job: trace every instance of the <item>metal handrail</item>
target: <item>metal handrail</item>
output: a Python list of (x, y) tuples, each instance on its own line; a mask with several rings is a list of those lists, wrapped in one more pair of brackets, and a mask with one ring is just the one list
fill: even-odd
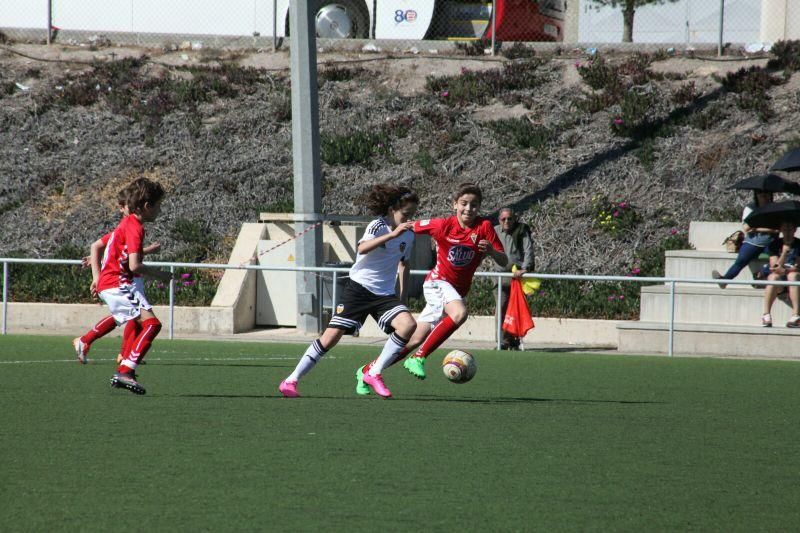
[[(674, 351), (675, 303), (675, 283), (702, 284), (720, 283), (718, 279), (692, 278), (653, 277), (563, 274), (529, 273), (522, 278), (562, 280), (606, 281), (642, 283), (661, 283), (668, 284), (670, 289), (669, 316), (668, 355), (673, 357)], [(331, 273), (333, 282), (332, 293), (332, 308), (336, 307), (336, 288), (337, 274), (350, 272), (348, 268), (340, 267), (288, 267), (247, 264), (224, 264), (165, 262), (147, 261), (147, 266), (167, 267), (174, 276), (175, 268), (221, 270), (293, 271), (300, 272)], [(2, 335), (7, 334), (9, 264), (81, 265), (81, 260), (16, 258), (0, 258), (3, 265), (2, 306)], [(756, 280), (725, 280), (726, 285), (787, 286), (799, 286), (800, 282)], [(476, 272), (475, 277), (494, 278), (498, 282), (497, 303), (501, 300), (501, 278), (510, 278), (514, 274), (506, 272)], [(169, 284), (169, 339), (174, 338), (174, 281)], [(499, 304), (496, 308), (496, 329), (497, 349), (500, 349), (502, 336), (502, 318)], [(427, 275), (430, 270), (411, 270), (410, 275)]]

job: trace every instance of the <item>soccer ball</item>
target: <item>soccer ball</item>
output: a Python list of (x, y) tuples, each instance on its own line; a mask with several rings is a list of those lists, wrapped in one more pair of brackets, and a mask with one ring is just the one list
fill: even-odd
[(442, 363), (443, 372), (446, 378), (454, 383), (465, 383), (471, 380), (474, 376), (477, 370), (477, 366), (474, 358), (470, 353), (460, 350), (453, 350), (446, 355)]

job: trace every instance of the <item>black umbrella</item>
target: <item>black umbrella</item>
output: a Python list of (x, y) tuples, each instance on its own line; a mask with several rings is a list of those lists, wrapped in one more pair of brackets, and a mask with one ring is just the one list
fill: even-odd
[(776, 174), (767, 174), (755, 176), (741, 180), (729, 188), (733, 189), (762, 191), (773, 192), (782, 192), (800, 195), (800, 184), (782, 177)]
[(770, 169), (772, 171), (800, 171), (800, 148), (796, 148), (788, 152), (775, 163)]
[(751, 227), (761, 227), (779, 229), (781, 224), (785, 222), (790, 222), (796, 225), (800, 226), (800, 201), (792, 200), (775, 202), (758, 208), (754, 210), (745, 218), (744, 222)]

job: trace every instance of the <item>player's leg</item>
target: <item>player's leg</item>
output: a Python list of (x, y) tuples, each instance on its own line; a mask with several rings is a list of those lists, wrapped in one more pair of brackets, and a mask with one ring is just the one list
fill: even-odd
[(335, 327), (328, 327), (317, 340), (311, 343), (291, 374), (279, 384), (279, 391), (286, 397), (298, 397), (297, 385), (300, 379), (312, 369), (328, 351), (334, 347), (339, 341), (345, 332), (343, 329), (339, 329)]
[(382, 371), (390, 365), (399, 355), (416, 329), (416, 322), (404, 305), (400, 304), (389, 309), (380, 316), (378, 323), (390, 335), (376, 361), (365, 371), (363, 367), (357, 371), (357, 393), (361, 395), (364, 391), (361, 386), (362, 382), (383, 397), (390, 397), (391, 393), (383, 382)]
[(115, 290), (113, 300), (116, 310), (112, 309), (113, 314), (124, 313), (126, 317), (125, 322), (135, 319), (139, 324), (140, 330), (130, 345), (130, 349), (118, 366), (116, 372), (111, 379), (112, 387), (127, 389), (137, 394), (144, 394), (145, 390), (137, 380), (136, 371), (151, 347), (154, 340), (161, 330), (162, 324), (152, 311), (152, 307), (144, 296), (143, 292), (135, 286), (125, 286)]
[[(436, 322), (430, 332), (412, 357), (407, 358), (404, 363), (404, 367), (413, 375), (420, 379), (425, 379), (426, 375), (424, 369), (425, 359), (460, 327), (466, 319), (468, 315), (464, 301), (455, 289), (449, 283), (439, 281), (426, 292), (426, 300), (428, 304), (420, 317), (420, 321)], [(441, 319), (435, 320), (437, 314)]]
[[(772, 325), (771, 309), (778, 294), (779, 287), (772, 285), (767, 285), (765, 288), (765, 292), (763, 302), (763, 312), (761, 320), (763, 327), (771, 327)], [(767, 279), (771, 281), (778, 280), (782, 277), (781, 276), (772, 272)]]
[(75, 338), (72, 342), (79, 363), (85, 364), (88, 360), (87, 356), (92, 343), (96, 340), (106, 335), (115, 329), (117, 324), (113, 316), (109, 315), (102, 319), (96, 324), (83, 336)]
[(119, 365), (129, 354), (136, 339), (141, 332), (141, 324), (135, 320), (129, 320), (125, 325), (123, 332), (123, 337), (120, 352), (117, 357), (117, 365)]

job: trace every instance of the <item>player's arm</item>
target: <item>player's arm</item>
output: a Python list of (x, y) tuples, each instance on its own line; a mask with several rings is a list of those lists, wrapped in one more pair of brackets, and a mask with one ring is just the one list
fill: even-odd
[(133, 252), (128, 257), (128, 265), (131, 272), (147, 277), (158, 279), (164, 281), (168, 281), (174, 278), (170, 272), (147, 266), (142, 263), (142, 254), (138, 252)]
[(398, 265), (398, 269), (399, 291), (398, 297), (402, 303), (407, 304), (408, 289), (410, 276), (410, 270), (409, 265), (407, 261), (401, 261)]
[(359, 254), (365, 254), (377, 248), (386, 242), (399, 236), (407, 230), (413, 230), (414, 222), (410, 221), (398, 225), (392, 232), (371, 239), (362, 241), (358, 245), (357, 249)]
[(142, 251), (143, 255), (146, 255), (155, 253), (159, 251), (161, 247), (161, 243), (157, 242), (144, 247)]
[(478, 246), (479, 250), (490, 255), (497, 264), (502, 267), (506, 267), (508, 264), (508, 258), (505, 253), (503, 245), (494, 229), (492, 225), (486, 221), (485, 226), (486, 229), (484, 233), (488, 238), (479, 241)]
[(89, 265), (92, 271), (92, 281), (90, 287), (90, 291), (93, 296), (97, 294), (97, 284), (99, 280), (101, 267), (101, 258), (106, 246), (106, 242), (101, 238), (94, 242), (90, 245)]

